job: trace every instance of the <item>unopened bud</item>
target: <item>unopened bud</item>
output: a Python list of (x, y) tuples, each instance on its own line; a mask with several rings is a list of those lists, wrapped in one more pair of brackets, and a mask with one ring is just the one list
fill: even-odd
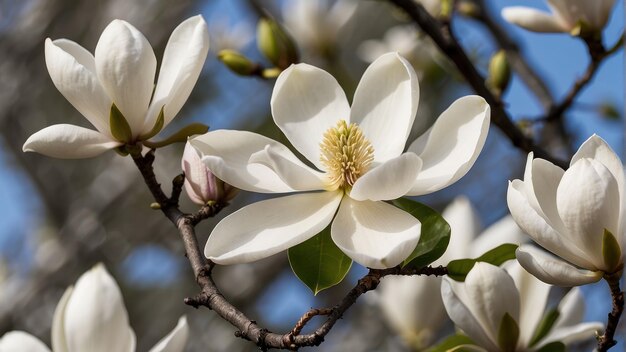
[(476, 4), (472, 1), (462, 1), (457, 3), (457, 5), (456, 9), (458, 13), (463, 14), (461, 15), (471, 18), (477, 18), (480, 11)]
[(294, 41), (280, 25), (275, 20), (268, 18), (261, 18), (257, 27), (257, 43), (260, 51), (272, 64), (281, 69), (285, 69), (293, 63), (298, 62), (298, 53)]
[(224, 63), (230, 70), (239, 75), (248, 76), (259, 70), (259, 65), (253, 62), (242, 54), (236, 51), (228, 49), (223, 49), (218, 54), (218, 59)]
[(187, 141), (184, 151), (181, 165), (185, 175), (185, 180), (184, 184), (186, 192), (191, 200), (195, 203), (201, 205), (205, 205), (211, 202), (228, 202), (237, 194), (238, 189), (226, 183), (214, 176), (202, 162), (200, 157), (195, 149)]
[(510, 81), (511, 75), (511, 71), (510, 66), (504, 50), (500, 50), (492, 57), (489, 66), (489, 71), (488, 75), (487, 82), (488, 87), (492, 89), (496, 94), (501, 95), (506, 89)]

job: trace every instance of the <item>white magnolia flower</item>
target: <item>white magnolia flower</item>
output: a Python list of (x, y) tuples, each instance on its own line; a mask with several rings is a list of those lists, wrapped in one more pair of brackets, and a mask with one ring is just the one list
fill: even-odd
[[(380, 284), (376, 292), (380, 292), (379, 301), (385, 317), (393, 329), (398, 332), (409, 345), (421, 350), (432, 344), (443, 324), (447, 320), (447, 316), (440, 293), (441, 277), (427, 276), (387, 276)], [(468, 199), (464, 196), (460, 196), (447, 206), (442, 214), (451, 227), (451, 238), (447, 249), (443, 256), (431, 265), (445, 265), (452, 260), (477, 257), (487, 251), (505, 243), (514, 243), (519, 244), (527, 238), (510, 216), (506, 216), (480, 233), (481, 228), (478, 215)]]
[(367, 62), (372, 62), (385, 53), (392, 51), (396, 51), (415, 65), (426, 66), (434, 61), (437, 55), (436, 49), (433, 44), (429, 39), (418, 36), (418, 33), (413, 25), (399, 25), (391, 28), (385, 32), (384, 36), (381, 40), (373, 39), (363, 41), (359, 46), (357, 50), (358, 57)]
[(623, 266), (623, 257), (615, 255), (607, 258), (603, 255), (603, 239), (606, 231), (610, 232), (618, 243), (612, 249), (613, 253), (624, 252), (625, 245), (623, 232), (624, 176), (622, 163), (605, 141), (595, 134), (583, 143), (572, 159), (569, 169), (565, 171), (544, 159), (533, 159), (533, 153), (529, 154), (525, 172), (524, 180), (514, 180), (509, 184), (507, 200), (512, 216), (521, 228), (538, 244), (555, 255), (555, 256), (529, 246), (523, 246), (517, 249), (517, 259), (524, 268), (541, 280), (554, 285), (567, 286), (582, 285), (600, 280), (604, 273), (613, 273)]
[[(69, 124), (52, 125), (30, 136), (23, 146), (23, 151), (34, 151), (48, 156), (62, 158), (85, 158), (95, 156), (126, 143), (133, 143), (150, 138), (162, 108), (164, 114), (163, 126), (167, 125), (177, 114), (189, 96), (198, 78), (208, 52), (208, 31), (204, 19), (198, 15), (183, 22), (174, 30), (166, 46), (157, 83), (155, 88), (156, 59), (152, 48), (145, 37), (133, 26), (123, 20), (114, 20), (105, 29), (99, 39), (94, 56), (75, 42), (65, 39), (53, 40), (45, 39), (45, 55), (48, 71), (56, 87), (65, 97), (97, 130), (93, 130)], [(131, 130), (128, 140), (117, 140), (112, 134), (110, 124), (110, 112), (113, 104), (121, 111)]]
[(187, 194), (193, 202), (200, 205), (204, 205), (211, 201), (227, 202), (233, 198), (237, 193), (237, 189), (222, 181), (215, 177), (202, 162), (196, 150), (187, 142), (185, 146), (181, 162), (181, 166), (185, 174), (184, 186)]
[(411, 144), (407, 152), (403, 152), (416, 112), (419, 98), (418, 85), (413, 68), (395, 52), (381, 57), (369, 66), (358, 85), (351, 109), (343, 91), (335, 79), (324, 70), (305, 64), (292, 65), (278, 77), (271, 100), (273, 118), (290, 142), (315, 168), (310, 167), (301, 161), (284, 145), (260, 135), (242, 131), (217, 130), (192, 139), (191, 143), (203, 156), (203, 161), (216, 176), (235, 187), (253, 192), (272, 193), (305, 192), (298, 194), (262, 201), (243, 208), (222, 220), (214, 229), (205, 247), (205, 256), (220, 264), (244, 263), (268, 257), (313, 237), (332, 222), (331, 234), (336, 245), (355, 261), (370, 268), (383, 268), (396, 266), (410, 254), (418, 242), (421, 225), (414, 217), (384, 202), (407, 195), (419, 195), (434, 192), (455, 182), (465, 174), (474, 163), (484, 143), (488, 131), (490, 107), (480, 96), (469, 96), (459, 99), (441, 115), (429, 132)]
[[(558, 307), (559, 315), (552, 327), (543, 338), (533, 342), (538, 326), (545, 315), (550, 286), (536, 279), (515, 262), (511, 262), (505, 269), (486, 263), (480, 262), (475, 265), (467, 276), (465, 282), (458, 282), (446, 277), (442, 281), (441, 291), (446, 310), (455, 325), (471, 338), (476, 346), (470, 350), (491, 352), (504, 351), (535, 351), (552, 342), (561, 342), (566, 345), (593, 337), (595, 332), (604, 328), (601, 322), (581, 323), (584, 312), (584, 301), (579, 289), (573, 289), (563, 298)], [(499, 334), (511, 334), (511, 330), (499, 331), (504, 318), (508, 313), (519, 329), (519, 338), (499, 339)], [(508, 341), (504, 347), (499, 341)]]
[[(134, 352), (136, 343), (135, 334), (129, 325), (128, 316), (118, 285), (102, 265), (97, 265), (79, 278), (75, 287), (69, 287), (62, 297), (55, 310), (52, 325), (52, 351), (57, 352), (108, 352), (113, 351)], [(12, 331), (4, 335), (0, 340), (0, 351), (5, 352), (23, 351), (34, 352), (49, 352), (48, 347), (33, 336), (21, 331)], [(189, 333), (186, 317), (181, 317), (176, 327), (152, 348), (149, 352), (183, 352)]]
[(522, 27), (528, 30), (538, 32), (561, 32), (570, 33), (579, 25), (585, 26), (591, 30), (601, 30), (606, 24), (615, 0), (547, 0), (548, 6), (552, 13), (548, 13), (532, 8), (520, 6), (507, 7), (502, 10), (502, 15), (507, 21)]

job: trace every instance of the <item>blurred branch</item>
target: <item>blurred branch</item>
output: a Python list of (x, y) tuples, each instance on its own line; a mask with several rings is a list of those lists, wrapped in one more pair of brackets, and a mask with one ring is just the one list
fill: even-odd
[[(260, 326), (231, 304), (221, 293), (212, 278), (212, 270), (215, 264), (206, 259), (200, 249), (195, 232), (195, 226), (201, 219), (216, 215), (226, 204), (216, 203), (203, 208), (196, 214), (192, 215), (181, 212), (178, 207), (177, 200), (167, 196), (160, 187), (153, 170), (154, 150), (143, 156), (138, 152), (131, 155), (152, 195), (159, 204), (163, 213), (177, 228), (184, 244), (187, 256), (195, 276), (196, 280), (202, 291), (195, 298), (186, 298), (185, 303), (194, 307), (204, 306), (215, 311), (224, 319), (240, 330), (235, 335), (254, 342), (263, 350), (269, 348), (290, 349), (321, 344), (334, 325), (361, 295), (376, 288), (383, 277), (389, 275), (429, 275), (442, 276), (447, 274), (447, 268), (441, 266), (437, 267), (426, 267), (418, 269), (396, 267), (382, 270), (372, 269), (362, 278), (335, 307), (308, 311), (289, 333), (283, 334), (272, 333)], [(328, 315), (327, 320), (311, 334), (298, 335), (304, 326), (314, 315)]]
[(624, 292), (620, 290), (619, 282), (623, 272), (622, 270), (610, 275), (605, 275), (605, 279), (609, 286), (612, 298), (612, 310), (608, 315), (608, 320), (606, 329), (603, 335), (598, 337), (598, 347), (597, 351), (604, 352), (611, 348), (618, 342), (614, 340), (614, 335), (616, 331), (619, 321), (624, 309)]
[(388, 0), (405, 11), (422, 30), (433, 40), (443, 53), (455, 64), (459, 71), (476, 93), (484, 98), (490, 104), (492, 111), (491, 117), (493, 123), (499, 127), (515, 146), (527, 152), (534, 152), (536, 157), (548, 160), (564, 169), (569, 165), (565, 161), (556, 158), (535, 143), (532, 139), (527, 137), (513, 122), (505, 110), (501, 100), (495, 96), (485, 85), (485, 78), (481, 75), (453, 35), (449, 25), (443, 25), (428, 14), (422, 6), (413, 0)]

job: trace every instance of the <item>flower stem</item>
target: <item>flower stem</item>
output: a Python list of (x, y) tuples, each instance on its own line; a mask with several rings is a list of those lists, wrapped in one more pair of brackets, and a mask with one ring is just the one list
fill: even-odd
[(607, 327), (603, 335), (598, 338), (598, 347), (597, 351), (602, 352), (606, 351), (615, 345), (617, 342), (614, 337), (620, 318), (624, 310), (624, 293), (620, 288), (619, 283), (623, 270), (619, 270), (618, 272), (611, 274), (606, 274), (604, 277), (609, 287), (612, 298), (612, 310), (608, 315)]

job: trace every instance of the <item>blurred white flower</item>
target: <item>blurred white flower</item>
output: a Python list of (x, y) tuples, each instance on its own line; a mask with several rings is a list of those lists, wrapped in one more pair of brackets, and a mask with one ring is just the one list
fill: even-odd
[[(94, 56), (75, 42), (65, 39), (45, 40), (45, 54), (48, 71), (56, 87), (75, 108), (95, 127), (97, 131), (69, 124), (61, 124), (48, 127), (30, 136), (23, 146), (23, 150), (60, 158), (86, 158), (95, 156), (126, 143), (133, 143), (151, 138), (162, 108), (164, 113), (163, 128), (173, 119), (183, 106), (198, 78), (208, 52), (208, 30), (204, 20), (200, 15), (187, 19), (174, 30), (166, 46), (157, 83), (155, 88), (156, 59), (152, 48), (145, 37), (133, 26), (123, 20), (114, 20), (105, 29), (99, 39)], [(110, 125), (110, 114), (113, 103), (127, 120), (130, 132), (126, 140), (116, 139)]]
[(246, 21), (237, 21), (234, 25), (228, 21), (222, 14), (212, 16), (209, 20), (209, 30), (211, 41), (211, 50), (216, 53), (217, 53), (224, 49), (229, 49), (237, 51), (241, 51), (254, 40), (255, 35), (254, 28)]
[(237, 193), (237, 189), (222, 181), (215, 177), (202, 162), (196, 150), (187, 142), (184, 149), (183, 157), (181, 161), (181, 166), (185, 174), (185, 179), (184, 184), (186, 192), (193, 202), (200, 205), (204, 205), (211, 201), (227, 202), (233, 198)]
[[(442, 281), (441, 292), (446, 310), (451, 319), (475, 344), (473, 351), (535, 351), (552, 342), (561, 342), (566, 345), (593, 337), (596, 331), (603, 329), (603, 324), (599, 322), (581, 323), (584, 312), (584, 301), (578, 289), (573, 289), (563, 298), (558, 307), (559, 315), (549, 331), (544, 336), (536, 339), (537, 329), (545, 314), (549, 294), (550, 286), (538, 280), (528, 273), (517, 262), (511, 262), (505, 269), (486, 263), (480, 262), (475, 265), (467, 276), (465, 282), (458, 282), (446, 277)], [(514, 323), (517, 327), (519, 333), (515, 333)]]
[[(75, 287), (69, 287), (62, 297), (55, 310), (52, 326), (52, 348), (54, 352), (86, 352), (135, 351), (136, 340), (134, 332), (129, 325), (128, 316), (118, 285), (106, 270), (103, 265), (99, 264), (81, 276), (78, 280)], [(5, 334), (0, 340), (0, 351), (13, 352), (23, 351), (34, 352), (49, 352), (50, 349), (33, 336), (21, 331), (13, 331)], [(183, 352), (189, 333), (186, 317), (181, 317), (176, 327), (150, 350), (150, 352)]]
[(250, 262), (270, 256), (303, 242), (317, 234), (332, 222), (331, 235), (336, 245), (357, 263), (373, 268), (384, 268), (396, 266), (411, 253), (418, 241), (421, 224), (414, 217), (384, 202), (405, 195), (418, 195), (432, 193), (455, 182), (465, 174), (474, 163), (485, 141), (489, 125), (490, 107), (480, 96), (461, 97), (440, 116), (430, 131), (410, 145), (407, 152), (403, 152), (417, 109), (419, 98), (418, 82), (410, 64), (396, 53), (387, 53), (371, 64), (364, 74), (357, 88), (351, 109), (342, 88), (332, 76), (319, 68), (304, 64), (293, 65), (278, 76), (271, 100), (273, 119), (295, 148), (321, 172), (304, 164), (283, 144), (251, 132), (219, 130), (191, 139), (191, 143), (202, 155), (202, 160), (217, 177), (238, 188), (254, 192), (271, 193), (305, 192), (263, 201), (244, 207), (225, 218), (215, 227), (205, 247), (205, 255), (216, 263), (229, 264)]
[(530, 246), (523, 246), (517, 249), (517, 259), (524, 268), (544, 282), (562, 286), (582, 285), (600, 280), (605, 273), (614, 273), (623, 268), (623, 256), (625, 245), (623, 208), (624, 204), (624, 175), (623, 166), (619, 158), (602, 138), (594, 135), (583, 143), (570, 162), (570, 168), (566, 171), (543, 159), (533, 159), (533, 153), (529, 154), (523, 181), (515, 180), (509, 183), (507, 200), (512, 216), (519, 225), (538, 244), (555, 255), (554, 256)]
[[(440, 292), (441, 278), (426, 276), (388, 276), (382, 280), (376, 292), (379, 292), (379, 301), (385, 317), (391, 326), (403, 339), (409, 345), (420, 350), (431, 345), (447, 318)], [(481, 227), (476, 211), (466, 197), (460, 196), (447, 206), (442, 214), (451, 227), (451, 238), (447, 249), (443, 256), (431, 265), (445, 265), (452, 260), (477, 257), (487, 251), (505, 243), (514, 243), (518, 244), (525, 240), (526, 236), (508, 215), (489, 227), (479, 235)]]
[(538, 32), (562, 32), (569, 33), (581, 25), (591, 30), (600, 31), (606, 24), (615, 0), (546, 0), (552, 13), (548, 13), (536, 9), (522, 6), (505, 7), (502, 11), (502, 15), (507, 21), (522, 27), (528, 30)]

